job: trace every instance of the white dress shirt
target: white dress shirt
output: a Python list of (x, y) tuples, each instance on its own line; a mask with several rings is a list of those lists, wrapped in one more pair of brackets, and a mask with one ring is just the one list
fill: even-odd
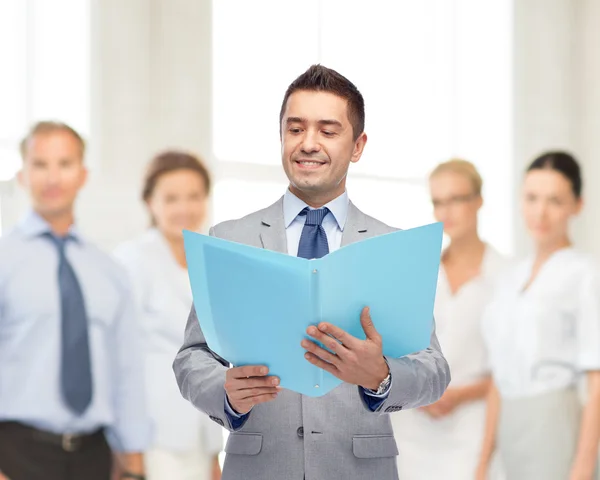
[(534, 258), (530, 257), (520, 262), (502, 277), (495, 294), (484, 315), (483, 331), (489, 354), (491, 370), (501, 395), (506, 398), (522, 398), (576, 386), (581, 374), (586, 371), (600, 370), (600, 273), (592, 259), (572, 248), (566, 248), (554, 253), (541, 268), (533, 282), (524, 289), (531, 276)]
[[(391, 417), (399, 450), (398, 462), (399, 478), (411, 478), (459, 480), (474, 478), (484, 432), (486, 410), (485, 399), (464, 404), (445, 417), (433, 418), (421, 410), (409, 410)], [(443, 352), (450, 366), (452, 377), (450, 387), (469, 385), (481, 380), (489, 374), (488, 356), (480, 327), (483, 313), (492, 295), (499, 276), (507, 266), (507, 260), (487, 244), (480, 274), (464, 284), (456, 292), (452, 292), (444, 267), (440, 268), (434, 311), (436, 322), (436, 332)], [(432, 452), (435, 452), (436, 462), (431, 461)]]
[(192, 304), (192, 295), (187, 270), (177, 263), (163, 235), (157, 229), (151, 229), (140, 237), (121, 245), (114, 254), (125, 265), (131, 276), (141, 314), (140, 323), (143, 330), (143, 342), (145, 350), (146, 382), (147, 399), (154, 430), (152, 447), (183, 452), (195, 451), (210, 458), (222, 450), (223, 430), (203, 413), (198, 411), (181, 396), (172, 368), (173, 359), (183, 343), (185, 326)]

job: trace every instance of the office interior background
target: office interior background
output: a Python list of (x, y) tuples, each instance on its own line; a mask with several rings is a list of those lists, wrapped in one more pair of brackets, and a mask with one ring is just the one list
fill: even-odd
[(90, 180), (77, 207), (77, 221), (86, 234), (107, 250), (142, 231), (149, 223), (139, 196), (144, 167), (154, 153), (170, 146), (198, 152), (211, 168), (215, 181), (210, 223), (238, 217), (274, 202), (283, 192), (287, 183), (280, 165), (278, 112), (287, 84), (314, 62), (336, 69), (356, 83), (365, 97), (369, 140), (362, 160), (350, 170), (348, 192), (357, 206), (394, 226), (409, 228), (433, 221), (426, 178), (434, 164), (458, 155), (475, 163), (484, 178), (485, 205), (481, 213), (481, 234), (504, 254), (520, 255), (529, 248), (519, 214), (519, 189), (524, 167), (538, 152), (551, 148), (566, 148), (578, 155), (584, 170), (586, 209), (574, 226), (574, 239), (581, 248), (600, 257), (600, 192), (595, 183), (600, 180), (600, 3), (596, 0), (436, 0), (414, 1), (306, 0), (301, 3), (275, 0), (4, 0), (0, 1), (0, 222), (2, 233), (10, 229), (27, 208), (27, 200), (14, 180), (20, 165), (17, 143), (34, 120), (58, 118), (83, 132), (89, 145)]
[(583, 166), (585, 209), (573, 227), (574, 242), (600, 260), (600, 0), (306, 0), (301, 3), (281, 0), (0, 0), (0, 236), (13, 227), (29, 205), (14, 176), (22, 164), (17, 145), (31, 123), (48, 118), (64, 121), (83, 133), (88, 143), (89, 181), (77, 205), (77, 222), (86, 235), (107, 251), (142, 232), (150, 224), (139, 193), (146, 164), (157, 151), (173, 147), (197, 152), (209, 166), (214, 178), (209, 224), (239, 217), (275, 202), (288, 185), (280, 163), (278, 114), (287, 84), (314, 62), (334, 68), (354, 82), (365, 96), (368, 143), (362, 160), (351, 168), (347, 191), (357, 207), (395, 227), (408, 228), (433, 222), (427, 186), (427, 175), (437, 163), (456, 156), (472, 161), (483, 175), (485, 204), (480, 216), (481, 236), (504, 254), (522, 256), (529, 248), (519, 212), (519, 191), (524, 168), (539, 152), (564, 147), (575, 154)]

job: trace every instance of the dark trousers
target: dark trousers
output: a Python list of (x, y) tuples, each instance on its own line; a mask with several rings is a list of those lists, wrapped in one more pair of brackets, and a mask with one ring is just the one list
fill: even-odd
[(0, 471), (11, 480), (110, 480), (112, 461), (111, 451), (101, 430), (88, 435), (71, 437), (63, 437), (39, 430), (14, 422), (0, 422)]

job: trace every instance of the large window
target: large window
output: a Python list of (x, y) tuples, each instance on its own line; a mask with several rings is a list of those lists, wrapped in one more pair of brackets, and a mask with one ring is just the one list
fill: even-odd
[(512, 253), (513, 245), (511, 210), (504, 197), (511, 196), (511, 3), (505, 1), (445, 0), (366, 2), (359, 0), (311, 0), (301, 3), (271, 1), (219, 0), (213, 2), (213, 144), (217, 165), (214, 218), (219, 221), (242, 215), (271, 203), (282, 194), (286, 184), (280, 165), (278, 116), (281, 100), (288, 84), (312, 63), (320, 63), (340, 71), (357, 85), (365, 97), (368, 142), (362, 161), (352, 166), (347, 191), (361, 209), (392, 225), (405, 228), (433, 221), (426, 185), (427, 173), (439, 162), (459, 155), (476, 163), (485, 180), (485, 204), (481, 218), (482, 236), (502, 251)]
[(85, 0), (1, 0), (0, 5), (0, 64), (2, 73), (0, 77), (0, 182), (11, 180), (20, 166), (18, 143), (30, 124), (37, 120), (48, 119), (59, 120), (70, 124), (87, 137), (90, 126), (89, 96), (90, 90), (90, 33), (89, 2)]
[(16, 148), (17, 140), (24, 133), (28, 118), (27, 73), (27, 53), (28, 49), (27, 34), (28, 21), (26, 3), (16, 0), (0, 1), (0, 64), (2, 68), (0, 80), (0, 180), (6, 180), (12, 177), (19, 164), (18, 152)]

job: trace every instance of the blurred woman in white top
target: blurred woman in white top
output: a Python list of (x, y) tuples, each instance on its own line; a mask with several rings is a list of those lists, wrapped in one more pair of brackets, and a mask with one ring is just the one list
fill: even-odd
[(442, 256), (435, 307), (437, 332), (441, 347), (449, 363), (452, 376), (451, 384), (440, 400), (434, 404), (417, 410), (410, 410), (391, 416), (399, 448), (398, 465), (400, 480), (440, 479), (451, 480), (474, 479), (483, 436), (482, 427), (485, 417), (485, 399), (490, 384), (487, 357), (480, 329), (481, 317), (485, 306), (492, 293), (494, 281), (506, 260), (491, 246), (483, 242), (478, 235), (478, 213), (482, 205), (482, 179), (474, 166), (467, 161), (455, 159), (439, 165), (430, 175), (429, 183), (435, 218), (444, 223), (444, 230), (450, 241)]
[[(529, 167), (523, 185), (522, 210), (528, 232), (533, 242), (533, 253), (508, 271), (502, 278), (492, 301), (486, 310), (483, 325), (484, 337), (489, 350), (493, 381), (488, 402), (488, 415), (484, 445), (477, 479), (485, 479), (488, 462), (492, 451), (497, 447), (509, 480), (590, 480), (594, 477), (600, 432), (600, 274), (591, 259), (574, 248), (569, 236), (569, 223), (582, 209), (582, 181), (579, 166), (572, 156), (563, 152), (549, 152), (536, 159)], [(587, 392), (582, 406), (577, 390), (579, 380), (586, 380)]]
[(188, 278), (182, 229), (197, 231), (201, 229), (206, 218), (210, 179), (208, 171), (198, 158), (185, 152), (167, 151), (155, 157), (148, 166), (143, 191), (143, 199), (151, 216), (152, 227), (141, 236), (120, 246), (116, 252), (117, 257), (125, 264), (134, 282), (141, 312), (141, 323), (144, 333), (148, 404), (154, 427), (153, 447), (145, 456), (147, 480), (215, 480), (221, 478), (217, 454), (222, 450), (222, 428), (181, 398), (172, 369), (172, 362), (183, 341), (185, 325), (192, 303), (192, 296)]

